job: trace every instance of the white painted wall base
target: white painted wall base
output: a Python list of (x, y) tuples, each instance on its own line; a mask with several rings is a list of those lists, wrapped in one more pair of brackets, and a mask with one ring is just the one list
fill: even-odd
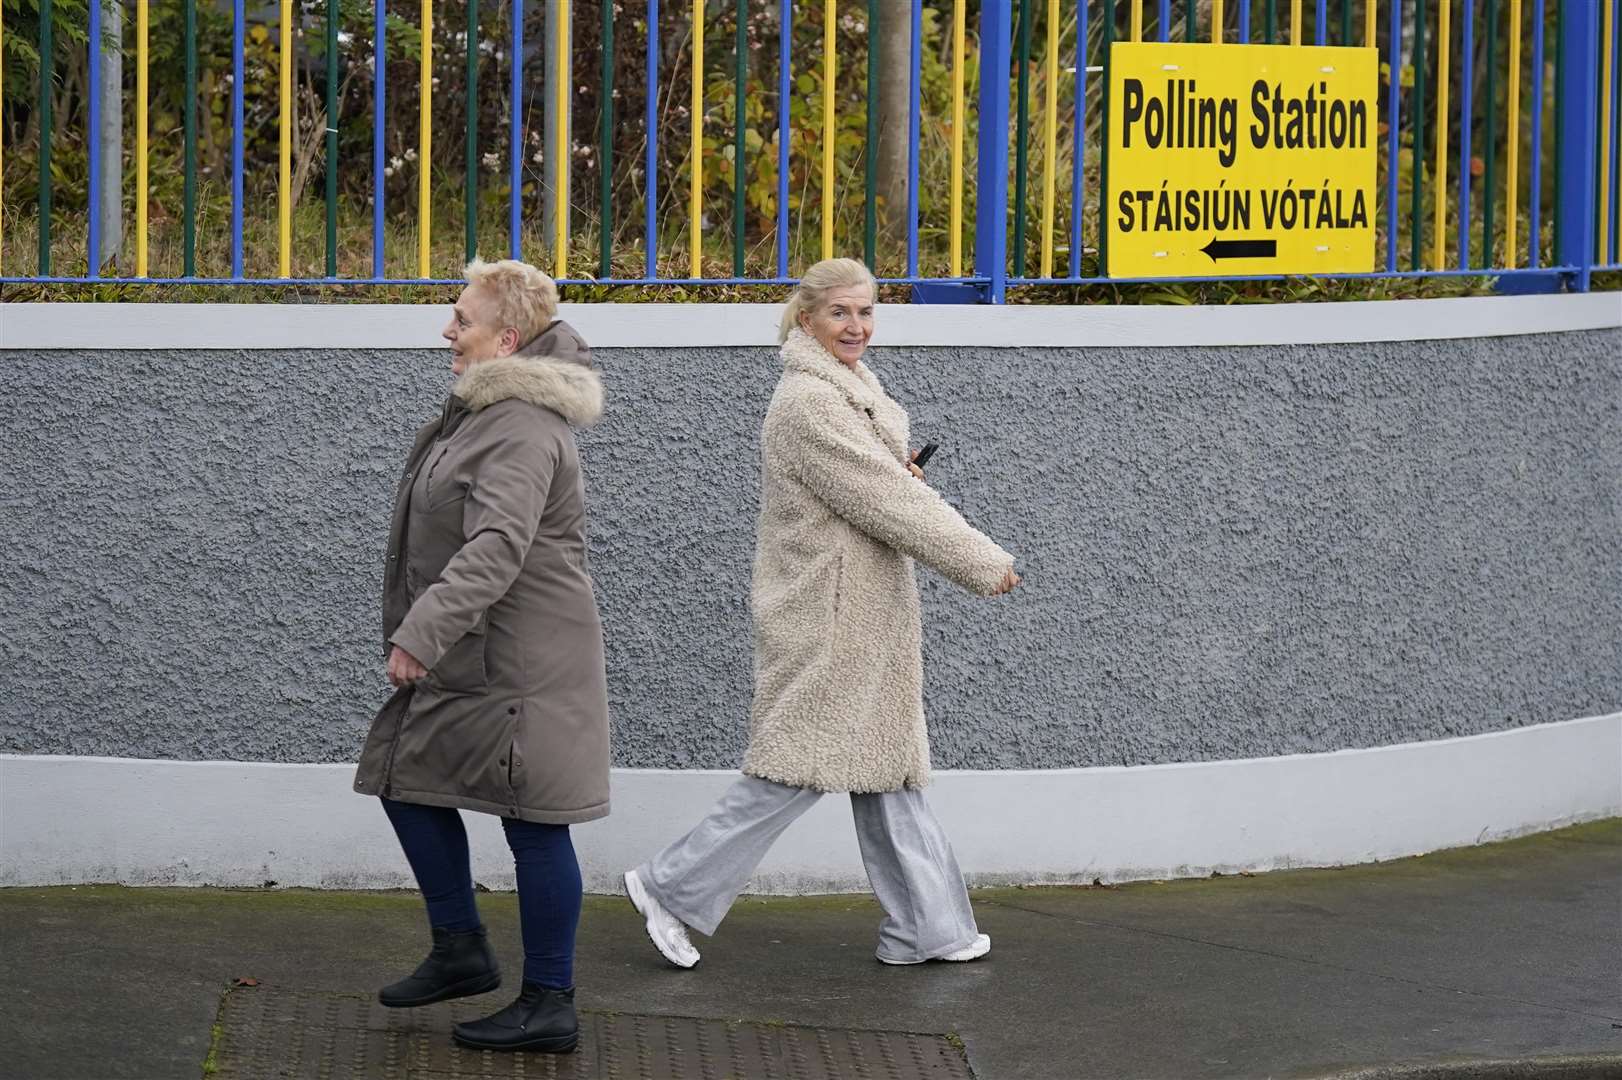
[[(973, 884), (1062, 883), (1201, 876), (1211, 873), (1360, 863), (1477, 843), (1622, 814), (1622, 713), (1485, 735), (1352, 751), (1220, 762), (1068, 770), (942, 772), (929, 795)], [(0, 886), (113, 882), (135, 885), (302, 886), (329, 888), (409, 887), (409, 873), (376, 801), (351, 793), (352, 766), (0, 755)], [(615, 770), (612, 817), (574, 830), (588, 892), (618, 892), (620, 874), (690, 827), (737, 774), (721, 771)], [(830, 795), (788, 831), (764, 862), (749, 891), (774, 895), (866, 889), (845, 798)], [(496, 818), (467, 813), (476, 879), (495, 890), (513, 888), (512, 866)]]
[[(1301, 345), (1472, 338), (1615, 328), (1622, 324), (1622, 297), (1613, 292), (1560, 295), (1254, 305), (884, 305), (876, 321), (875, 346), (1022, 347), (1213, 347), (1284, 344)], [(0, 350), (251, 349), (437, 349), (449, 305), (130, 304), (8, 304), (0, 321)], [(775, 303), (675, 304), (564, 304), (560, 312), (594, 348), (710, 348), (728, 346), (775, 346), (782, 305)]]

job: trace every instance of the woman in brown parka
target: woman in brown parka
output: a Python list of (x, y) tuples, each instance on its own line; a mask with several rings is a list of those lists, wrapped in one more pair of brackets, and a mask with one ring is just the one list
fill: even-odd
[(609, 809), (609, 740), (602, 630), (586, 557), (584, 497), (579, 456), (571, 427), (593, 424), (602, 412), (602, 389), (583, 341), (556, 317), (557, 287), (536, 268), (511, 260), (466, 267), (467, 282), (446, 329), (456, 381), (439, 417), (419, 429), (396, 494), (384, 576), (383, 617), (389, 679), (398, 689), (375, 718), (358, 767), (354, 790), (380, 797), (427, 903), (433, 948), (414, 974), (379, 991), (382, 1005), (402, 1008), (486, 992), (500, 986), (500, 973), (475, 906), (468, 848), (459, 808), (500, 815), (515, 860), (525, 954), (523, 987), (517, 1001), (486, 1019), (455, 1025), (456, 1041), (482, 1049), (572, 1050), (578, 1040), (572, 965), (583, 884), (567, 826), (606, 816)]

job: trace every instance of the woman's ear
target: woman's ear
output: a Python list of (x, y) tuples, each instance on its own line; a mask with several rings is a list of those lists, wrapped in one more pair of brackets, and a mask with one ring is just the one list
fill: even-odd
[(515, 328), (508, 327), (503, 329), (499, 344), (501, 348), (500, 355), (504, 357), (513, 355), (517, 350), (520, 344), (518, 333)]

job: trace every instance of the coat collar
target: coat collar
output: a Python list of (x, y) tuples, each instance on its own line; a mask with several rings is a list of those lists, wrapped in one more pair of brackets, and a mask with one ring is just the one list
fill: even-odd
[(840, 361), (809, 333), (798, 326), (791, 328), (781, 350), (785, 370), (801, 372), (827, 381), (842, 391), (860, 407), (869, 409), (884, 399), (885, 395), (877, 378), (867, 366), (859, 361), (854, 370)]
[(600, 378), (594, 371), (578, 362), (542, 356), (514, 355), (473, 364), (452, 387), (452, 396), (474, 413), (501, 401), (515, 398), (556, 412), (574, 426), (589, 426), (599, 419), (603, 410), (603, 391)]
[(882, 443), (902, 461), (906, 456), (907, 422), (905, 411), (888, 397), (877, 377), (866, 365), (859, 362), (854, 370), (837, 359), (811, 335), (799, 327), (791, 329), (781, 351), (786, 372), (800, 373), (825, 381), (841, 392), (851, 405), (865, 414)]

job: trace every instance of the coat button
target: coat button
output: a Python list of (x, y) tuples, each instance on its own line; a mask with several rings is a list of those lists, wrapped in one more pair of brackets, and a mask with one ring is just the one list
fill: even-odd
[(392, 563), (397, 561), (397, 555), (391, 553), (388, 557), (388, 561)]
[(506, 759), (500, 759), (498, 763), (501, 767), (506, 767), (507, 763)]
[(508, 712), (511, 715), (516, 715), (517, 711), (516, 707), (509, 707)]

